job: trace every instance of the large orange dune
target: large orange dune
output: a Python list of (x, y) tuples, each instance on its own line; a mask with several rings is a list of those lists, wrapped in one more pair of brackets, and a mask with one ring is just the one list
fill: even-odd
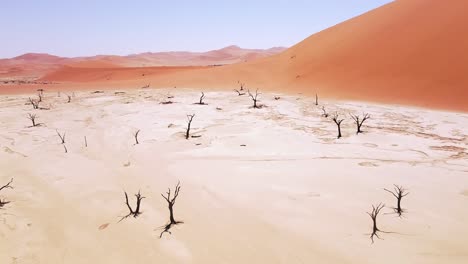
[(212, 88), (235, 88), (238, 81), (245, 82), (250, 89), (272, 90), (310, 94), (318, 93), (322, 97), (332, 97), (340, 99), (362, 100), (461, 111), (468, 111), (468, 26), (468, 17), (464, 14), (468, 7), (468, 1), (463, 0), (441, 1), (413, 0), (402, 0), (391, 3), (313, 35), (298, 44), (279, 54), (226, 66), (184, 69), (174, 68), (106, 68), (87, 70), (71, 67), (66, 67), (44, 77), (43, 80), (64, 82), (69, 87), (77, 88), (94, 86), (117, 87), (139, 87), (143, 84), (150, 83), (152, 87), (188, 87), (205, 89)]

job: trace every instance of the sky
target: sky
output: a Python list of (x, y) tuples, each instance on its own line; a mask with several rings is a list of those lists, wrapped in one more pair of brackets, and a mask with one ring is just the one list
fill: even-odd
[(125, 55), (144, 52), (173, 51), (205, 51), (222, 48), (231, 45), (237, 45), (244, 48), (267, 48), (280, 46), (289, 47), (317, 32), (390, 2), (389, 0), (241, 0), (234, 1), (202, 0), (56, 0), (3, 0), (0, 6), (0, 58), (8, 58), (31, 52), (46, 53), (67, 57), (88, 56), (102, 54)]

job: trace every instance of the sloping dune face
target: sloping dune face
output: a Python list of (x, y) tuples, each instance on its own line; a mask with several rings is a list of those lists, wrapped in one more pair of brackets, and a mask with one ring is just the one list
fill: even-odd
[(313, 36), (294, 47), (277, 59), (284, 65), (289, 58), (287, 73), (290, 81), (297, 76), (297, 86), (304, 89), (310, 84), (319, 92), (350, 98), (365, 99), (451, 109), (468, 110), (468, 48), (468, 18), (465, 13), (468, 7), (468, 2), (463, 0), (442, 1), (409, 0), (407, 1), (397, 1)]
[[(468, 6), (468, 2), (463, 0), (444, 1), (406, 0), (391, 3), (313, 35), (295, 46), (281, 53), (268, 57), (226, 66), (197, 69), (186, 71), (167, 71), (149, 76), (136, 75), (135, 83), (150, 81), (152, 87), (166, 87), (181, 86), (197, 88), (234, 88), (238, 81), (245, 82), (250, 89), (289, 91), (332, 97), (339, 99), (364, 100), (379, 102), (412, 105), (433, 108), (463, 111), (468, 111), (468, 38), (468, 18), (464, 13)], [(81, 76), (69, 72), (75, 81)], [(58, 74), (45, 77), (51, 81)], [(128, 86), (130, 82), (114, 84)], [(124, 70), (119, 70), (119, 74), (123, 74)]]
[(265, 89), (270, 88), (330, 96), (342, 99), (366, 100), (389, 103), (407, 104), (426, 107), (468, 111), (468, 21), (465, 11), (468, 7), (468, 1), (461, 0), (445, 1), (408, 0), (394, 2), (316, 34), (284, 52), (275, 56), (242, 65), (234, 65), (218, 69), (212, 76), (232, 78), (231, 82), (240, 76), (249, 84)]

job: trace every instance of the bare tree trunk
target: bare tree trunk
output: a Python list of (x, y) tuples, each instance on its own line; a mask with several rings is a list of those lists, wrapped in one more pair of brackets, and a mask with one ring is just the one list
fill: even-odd
[(119, 222), (131, 216), (132, 216), (135, 218), (139, 216), (142, 212), (140, 212), (140, 208), (141, 200), (147, 197), (142, 196), (139, 191), (135, 196), (137, 200), (136, 203), (136, 208), (137, 209), (133, 210), (129, 203), (129, 201), (128, 196), (126, 192), (124, 192), (127, 208), (129, 209), (129, 214), (128, 214), (120, 219)]
[(370, 118), (370, 115), (366, 113), (367, 114), (364, 114), (362, 119), (360, 119), (360, 116), (351, 114), (351, 116), (355, 122), (356, 124), (357, 130), (356, 134), (362, 133), (361, 128), (363, 124), (366, 120)]
[(56, 130), (57, 135), (59, 136), (61, 140), (61, 144), (65, 144), (65, 133), (64, 131), (63, 135), (58, 132), (58, 130)]
[(238, 93), (238, 96), (242, 96), (246, 94), (244, 93), (243, 93), (240, 91), (236, 89), (233, 90)]
[(87, 141), (87, 137), (85, 135), (84, 138), (85, 147), (88, 147)]
[(35, 123), (36, 118), (36, 115), (34, 114), (28, 113), (28, 119), (30, 119), (32, 123), (33, 127), (37, 126), (36, 121)]
[(322, 106), (322, 110), (323, 112), (322, 116), (326, 118), (328, 118), (329, 115), (326, 111), (324, 106)]
[(134, 133), (135, 141), (136, 143), (134, 144), (139, 144), (138, 137), (140, 130), (138, 130)]
[(169, 218), (169, 222), (168, 224), (164, 226), (164, 230), (161, 232), (160, 237), (161, 238), (163, 234), (167, 232), (167, 233), (171, 234), (170, 229), (172, 225), (176, 225), (184, 222), (179, 221), (176, 221), (174, 217), (173, 208), (174, 205), (179, 194), (181, 186), (180, 185), (180, 181), (176, 186), (175, 191), (173, 197), (171, 197), (171, 189), (169, 188), (166, 196), (162, 194), (161, 195), (168, 203), (168, 207), (170, 215)]
[(205, 102), (204, 104), (203, 100), (205, 97), (204, 93), (202, 92), (201, 91), (201, 95), (198, 103), (197, 104), (201, 105), (205, 105)]
[(377, 217), (381, 210), (385, 205), (381, 203), (376, 206), (372, 205), (372, 211), (371, 213), (367, 212), (367, 213), (371, 218), (373, 222), (373, 227), (372, 232), (370, 236), (372, 243), (374, 243), (374, 236), (375, 236), (380, 239), (379, 235), (378, 234), (379, 232), (383, 232), (378, 228), (377, 223)]
[(339, 117), (337, 113), (336, 113), (333, 118), (333, 122), (334, 121), (338, 128), (338, 135), (337, 137), (338, 139), (342, 137), (341, 130), (341, 124), (344, 119), (339, 119)]
[[(12, 188), (11, 184), (13, 181), (13, 177), (9, 182), (1, 187), (0, 186), (0, 191), (2, 191), (4, 189), (13, 189), (13, 186)], [(5, 200), (1, 200), (0, 198), (0, 208), (1, 208), (10, 203), (10, 201)]]
[(248, 91), (248, 93), (251, 98), (253, 102), (253, 107), (256, 108), (260, 108), (257, 104), (258, 98), (257, 100), (258, 95), (261, 95), (258, 93), (258, 89), (257, 88), (255, 95), (255, 96)]
[(318, 106), (318, 96), (316, 93), (315, 100), (315, 105)]
[(191, 124), (195, 115), (196, 114), (191, 114), (193, 115), (187, 115), (188, 122), (187, 125), (186, 133), (185, 138), (188, 139), (189, 139), (190, 135)]
[(33, 107), (33, 109), (38, 109), (39, 107), (39, 101), (36, 101), (30, 98), (29, 97), (29, 101)]
[(387, 189), (383, 189), (386, 191), (392, 194), (397, 200), (397, 207), (395, 208), (393, 208), (397, 214), (401, 217), (405, 210), (401, 208), (401, 199), (409, 194), (402, 186), (394, 185), (394, 191), (389, 190)]

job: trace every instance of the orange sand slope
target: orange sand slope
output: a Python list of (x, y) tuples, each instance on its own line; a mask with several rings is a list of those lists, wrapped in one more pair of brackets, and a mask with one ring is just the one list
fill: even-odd
[[(163, 74), (157, 74), (150, 77), (140, 76), (134, 80), (134, 84), (140, 84), (144, 78), (149, 80), (152, 86), (169, 87), (178, 86), (207, 88), (212, 87), (234, 87), (239, 79), (251, 88), (270, 89), (323, 95), (344, 99), (367, 100), (455, 110), (468, 111), (468, 48), (468, 17), (463, 13), (468, 7), (468, 2), (463, 0), (442, 1), (407, 0), (393, 2), (360, 16), (313, 35), (302, 42), (282, 53), (248, 62), (207, 69), (200, 69), (178, 73), (173, 71)], [(67, 81), (56, 73), (43, 79)], [(79, 80), (80, 76), (72, 74), (68, 68), (67, 75), (73, 76), (73, 81)], [(132, 85), (132, 82), (117, 82), (113, 85)], [(94, 81), (110, 81), (103, 78)], [(115, 71), (116, 75), (125, 73)], [(96, 75), (101, 75), (98, 69)]]

